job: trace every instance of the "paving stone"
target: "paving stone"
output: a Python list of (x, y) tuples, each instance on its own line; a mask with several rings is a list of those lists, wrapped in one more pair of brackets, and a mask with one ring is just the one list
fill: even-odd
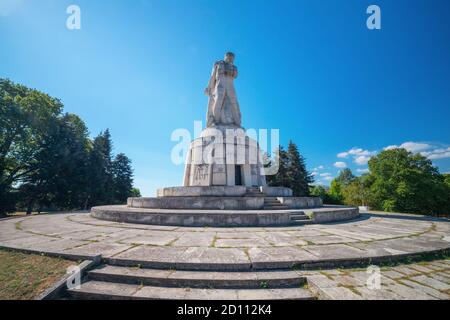
[(250, 268), (250, 261), (248, 257), (244, 251), (240, 249), (234, 248), (210, 248), (194, 247), (190, 247), (179, 256), (180, 260), (184, 263), (195, 264), (203, 264), (207, 269), (210, 264), (212, 268), (235, 269), (243, 268), (248, 269)]
[(83, 230), (81, 231), (77, 231), (72, 233), (66, 234), (61, 234), (61, 237), (65, 239), (78, 240), (91, 240), (95, 239), (104, 238), (111, 233), (101, 233), (95, 230)]
[(382, 285), (380, 289), (370, 289), (366, 287), (358, 287), (356, 288), (361, 295), (364, 300), (401, 300), (405, 299), (400, 295), (393, 292), (389, 291), (388, 287)]
[(312, 294), (308, 291), (304, 289), (300, 288), (287, 288), (285, 289), (277, 289), (255, 290), (237, 290), (238, 295), (238, 299), (245, 300), (310, 300), (314, 298)]
[(253, 247), (248, 250), (248, 254), (252, 263), (253, 268), (257, 269), (278, 267), (279, 268), (288, 268), (293, 266), (293, 264), (301, 262), (309, 262), (316, 261), (317, 257), (310, 253), (300, 248), (292, 247), (279, 247), (275, 248), (271, 247), (267, 247), (257, 248)]
[(414, 300), (436, 300), (435, 296), (431, 296), (422, 291), (413, 289), (409, 287), (399, 283), (396, 283), (398, 284), (387, 286), (388, 290), (393, 293), (398, 295), (403, 298), (401, 299)]
[(130, 248), (132, 246), (112, 243), (104, 243), (99, 242), (95, 243), (91, 243), (78, 247), (62, 251), (65, 253), (84, 255), (103, 255), (103, 257), (108, 257), (113, 256)]
[(164, 246), (168, 245), (178, 239), (174, 236), (168, 235), (150, 236), (146, 236), (140, 235), (142, 236), (133, 237), (120, 240), (121, 243), (130, 244), (140, 244), (147, 245)]
[(285, 233), (291, 236), (296, 237), (302, 237), (321, 236), (331, 236), (331, 234), (321, 230), (317, 230), (313, 228), (313, 225), (312, 225), (307, 226), (311, 228), (307, 229), (305, 229), (289, 231), (285, 231)]
[(431, 277), (420, 275), (422, 276), (417, 276), (409, 278), (409, 280), (411, 280), (432, 288), (438, 290), (450, 290), (450, 285), (448, 284), (432, 278)]
[(309, 243), (316, 244), (327, 244), (346, 243), (357, 242), (359, 241), (355, 239), (338, 236), (305, 236), (301, 238)]
[(314, 271), (314, 272), (318, 274), (322, 274), (330, 276), (338, 276), (345, 275), (344, 270), (342, 271), (339, 269), (327, 269), (325, 270), (321, 270), (320, 272)]
[(435, 270), (424, 265), (418, 264), (413, 264), (409, 266), (410, 268), (418, 271), (422, 273), (427, 273), (434, 272)]
[(410, 267), (405, 265), (406, 266), (398, 266), (394, 268), (394, 271), (401, 273), (409, 277), (412, 276), (420, 274), (420, 272), (415, 269), (411, 268)]
[(219, 239), (259, 239), (260, 237), (265, 235), (266, 233), (265, 231), (253, 232), (241, 231), (243, 232), (238, 231), (236, 232), (217, 232), (215, 236)]
[(189, 247), (194, 246), (203, 247), (207, 247), (211, 246), (214, 240), (215, 234), (216, 233), (207, 232), (209, 233), (203, 232), (196, 233), (188, 232), (190, 233), (185, 233), (179, 236), (171, 245), (174, 246), (178, 246)]
[(310, 276), (307, 278), (309, 283), (314, 286), (320, 288), (330, 288), (337, 287), (338, 283), (338, 281), (334, 280), (335, 279), (322, 274), (315, 274), (317, 275)]
[(428, 267), (433, 268), (431, 267), (436, 267), (436, 270), (441, 270), (450, 269), (450, 267), (448, 263), (447, 262), (439, 261), (434, 261), (429, 263)]
[(432, 296), (437, 299), (449, 299), (450, 295), (441, 292), (437, 290), (427, 286), (408, 280), (404, 279), (398, 281), (405, 285), (406, 285), (416, 290), (417, 291), (421, 291), (427, 294), (428, 295)]
[(107, 282), (89, 281), (82, 284), (81, 288), (77, 289), (72, 289), (68, 290), (73, 294), (77, 294), (78, 295), (83, 294), (86, 299), (90, 298), (91, 295), (103, 295), (101, 296), (109, 295), (117, 297), (130, 297), (139, 290), (139, 285), (122, 284)]
[(11, 240), (3, 241), (2, 243), (6, 246), (10, 245), (20, 247), (28, 248), (30, 249), (37, 248), (37, 246), (43, 243), (54, 241), (59, 239), (57, 238), (45, 236), (28, 234), (28, 235), (22, 238), (19, 238)]
[(234, 248), (243, 247), (249, 248), (252, 247), (269, 247), (272, 245), (271, 244), (263, 239), (217, 239), (215, 242), (215, 246), (224, 248), (229, 247), (227, 248), (236, 247)]
[(402, 273), (398, 272), (394, 270), (384, 270), (382, 269), (381, 271), (382, 275), (389, 278), (394, 279), (404, 278), (406, 275)]
[(283, 247), (290, 246), (306, 245), (309, 244), (305, 240), (285, 234), (280, 232), (276, 233), (272, 232), (265, 235), (264, 238), (270, 245)]
[(363, 299), (362, 295), (358, 294), (357, 294), (348, 288), (342, 287), (321, 287), (320, 289), (321, 295), (323, 295), (325, 299), (340, 300), (361, 300)]
[(65, 239), (61, 240), (55, 240), (48, 242), (41, 243), (35, 247), (37, 248), (39, 247), (42, 251), (63, 252), (67, 249), (70, 249), (85, 245), (92, 243), (88, 241), (81, 241), (69, 239)]
[(331, 245), (311, 245), (306, 247), (305, 250), (306, 250), (314, 255), (319, 258), (321, 258), (333, 256), (340, 259), (356, 259), (360, 258), (364, 256), (364, 251), (348, 246), (344, 244), (335, 244)]
[(354, 278), (350, 272), (350, 275), (343, 275), (334, 277), (334, 280), (339, 284), (337, 285), (356, 287), (365, 285), (366, 281), (366, 279), (362, 280), (359, 278)]
[(154, 263), (156, 266), (158, 263), (175, 264), (179, 261), (181, 254), (187, 250), (187, 248), (181, 247), (168, 247), (146, 246), (137, 246), (139, 247), (132, 248), (126, 251), (119, 253), (112, 258), (122, 260), (131, 264), (138, 264), (143, 262)]
[(432, 278), (442, 282), (448, 285), (450, 285), (450, 274), (446, 274), (443, 272), (435, 272), (427, 275)]

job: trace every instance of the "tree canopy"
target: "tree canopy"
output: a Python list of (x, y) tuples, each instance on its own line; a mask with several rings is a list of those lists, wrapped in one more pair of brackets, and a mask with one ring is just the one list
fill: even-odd
[(123, 154), (119, 154), (113, 160), (111, 135), (107, 129), (91, 141), (86, 125), (77, 115), (64, 113), (61, 101), (37, 90), (31, 89), (4, 79), (0, 80), (0, 215), (20, 209), (28, 211), (46, 209), (86, 209), (93, 205), (125, 202), (126, 196), (132, 194), (132, 176), (131, 161)]
[(294, 196), (307, 196), (310, 192), (310, 186), (314, 181), (313, 176), (307, 171), (306, 167), (305, 158), (300, 153), (296, 144), (290, 141), (286, 152), (282, 146), (279, 146), (277, 154), (273, 161), (278, 162), (278, 171), (275, 175), (267, 176), (267, 183), (271, 186), (278, 186), (292, 188)]
[(313, 191), (323, 198), (325, 203), (355, 205), (369, 205), (372, 209), (393, 212), (402, 212), (435, 215), (450, 215), (450, 175), (440, 173), (430, 160), (419, 154), (414, 154), (402, 148), (381, 151), (377, 156), (372, 157), (369, 162), (369, 173), (356, 178), (349, 169), (342, 170), (340, 175), (331, 182), (330, 190), (324, 194), (322, 189)]

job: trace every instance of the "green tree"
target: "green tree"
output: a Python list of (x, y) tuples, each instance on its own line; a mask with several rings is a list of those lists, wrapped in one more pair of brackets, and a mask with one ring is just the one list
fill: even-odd
[(444, 181), (449, 188), (450, 186), (450, 174), (446, 173), (447, 174), (443, 174)]
[(287, 153), (281, 145), (280, 145), (275, 153), (275, 158), (271, 159), (270, 164), (275, 166), (278, 165), (278, 170), (275, 175), (271, 175), (266, 177), (266, 181), (268, 185), (273, 186), (288, 187), (289, 181), (287, 170), (288, 162), (288, 157)]
[(87, 127), (79, 117), (73, 114), (62, 114), (63, 106), (59, 100), (39, 91), (22, 86), (5, 79), (0, 80), (0, 215), (19, 209), (26, 209), (28, 213), (36, 209), (70, 209), (87, 208), (92, 205), (122, 202), (126, 194), (131, 194), (132, 180), (130, 161), (124, 154), (119, 154), (113, 163), (112, 156), (112, 140), (108, 129), (93, 140), (89, 140)]
[(126, 203), (128, 197), (131, 197), (132, 195), (133, 176), (130, 159), (123, 153), (119, 153), (115, 158), (112, 165), (113, 170), (114, 188), (115, 203)]
[(406, 212), (428, 214), (439, 214), (446, 205), (447, 189), (444, 176), (439, 174), (437, 168), (433, 166), (431, 161), (419, 154), (414, 154), (404, 149), (393, 149), (383, 151), (369, 161), (370, 174), (373, 180), (370, 189), (370, 206), (373, 208), (388, 211)]
[(287, 181), (288, 179), (286, 186), (292, 188), (294, 196), (309, 196), (310, 185), (314, 182), (313, 176), (307, 171), (304, 157), (299, 153), (297, 145), (290, 140), (288, 147), (287, 156), (287, 169), (286, 167)]
[(344, 197), (342, 191), (342, 185), (336, 177), (335, 179), (333, 179), (330, 185), (329, 196), (330, 196), (331, 204), (342, 204), (344, 199)]
[(131, 189), (131, 192), (130, 197), (141, 197), (141, 194), (140, 189), (134, 187), (134, 188)]
[(38, 164), (38, 157), (41, 152), (49, 131), (53, 128), (62, 110), (62, 105), (60, 101), (36, 90), (30, 89), (12, 82), (6, 79), (0, 79), (0, 202), (5, 205), (0, 206), (0, 215), (15, 210), (15, 203), (18, 199), (17, 188), (39, 169)]
[(88, 199), (89, 206), (102, 205), (110, 203), (114, 203), (115, 196), (114, 195), (114, 190), (112, 160), (112, 145), (111, 136), (108, 128), (105, 132), (101, 132), (98, 136), (94, 138), (92, 150), (89, 159), (89, 172), (91, 183), (89, 194), (89, 201)]
[(321, 198), (324, 204), (335, 204), (335, 201), (330, 195), (325, 187), (321, 185), (316, 185), (311, 188), (311, 192), (310, 193), (312, 196), (319, 197)]
[(360, 177), (356, 177), (352, 179), (349, 183), (342, 188), (343, 201), (345, 205), (360, 206), (364, 206), (368, 205), (369, 198), (370, 194), (370, 186), (372, 182), (372, 178), (369, 174), (365, 174)]
[(356, 187), (358, 182), (356, 182), (357, 179), (349, 168), (346, 168), (339, 172), (339, 176), (332, 180), (329, 192), (330, 202), (334, 204), (352, 204), (356, 200), (354, 199), (351, 200), (352, 203), (346, 203), (346, 196), (349, 198), (354, 195), (349, 193), (349, 190), (356, 191)]
[(346, 168), (341, 171), (340, 172), (337, 178), (336, 177), (337, 183), (338, 181), (340, 185), (343, 186), (349, 185), (353, 180), (354, 182), (355, 177), (352, 172), (351, 169), (347, 168)]

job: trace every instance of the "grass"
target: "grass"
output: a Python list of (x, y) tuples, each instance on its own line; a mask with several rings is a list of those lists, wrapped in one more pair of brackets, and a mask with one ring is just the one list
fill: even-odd
[(31, 300), (43, 292), (57, 281), (61, 279), (66, 272), (66, 268), (77, 263), (75, 262), (62, 259), (32, 254), (27, 254), (0, 250), (0, 300)]

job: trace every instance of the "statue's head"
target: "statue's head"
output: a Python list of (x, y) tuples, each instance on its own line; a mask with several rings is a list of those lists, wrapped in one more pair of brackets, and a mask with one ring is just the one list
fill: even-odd
[(235, 55), (235, 54), (231, 52), (227, 52), (225, 55), (224, 60), (229, 63), (234, 63)]

